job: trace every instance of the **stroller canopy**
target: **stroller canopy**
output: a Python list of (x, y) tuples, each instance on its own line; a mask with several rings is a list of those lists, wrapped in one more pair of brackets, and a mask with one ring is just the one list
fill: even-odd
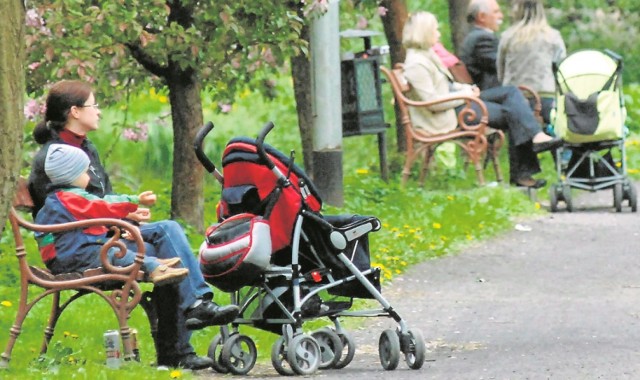
[(616, 85), (619, 78), (622, 63), (615, 60), (610, 56), (603, 52), (598, 50), (582, 50), (571, 54), (561, 61), (558, 67), (557, 79), (559, 83), (561, 93), (572, 92), (580, 98), (585, 98), (593, 92), (601, 90), (612, 77), (613, 79), (607, 89)]

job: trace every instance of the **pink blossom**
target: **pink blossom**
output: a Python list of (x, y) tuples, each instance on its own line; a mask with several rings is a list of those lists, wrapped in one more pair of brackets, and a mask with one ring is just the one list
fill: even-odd
[(220, 111), (223, 113), (228, 113), (230, 112), (232, 108), (231, 104), (225, 103), (223, 104), (219, 104)]
[(328, 5), (328, 0), (314, 0), (316, 1), (312, 1), (312, 3), (308, 5), (304, 12), (304, 15), (307, 16), (316, 14), (320, 15), (325, 13), (328, 11), (329, 3)]
[(129, 128), (125, 128), (123, 131), (123, 137), (127, 140), (134, 141), (138, 141), (138, 135), (133, 129)]
[(27, 119), (31, 121), (35, 120), (37, 116), (42, 114), (44, 109), (38, 102), (37, 100), (31, 99), (27, 101), (27, 102), (24, 106), (23, 111), (24, 115)]
[(30, 64), (29, 63), (28, 68), (32, 71), (33, 71), (38, 68), (41, 64), (40, 62), (34, 62)]
[(380, 6), (379, 6), (377, 11), (378, 15), (382, 17), (386, 16), (388, 9), (386, 7)]
[(122, 133), (124, 138), (128, 140), (136, 142), (141, 141), (146, 141), (148, 138), (148, 133), (149, 127), (147, 123), (145, 122), (138, 121), (133, 128), (125, 128)]
[(271, 49), (269, 47), (262, 52), (262, 57), (264, 61), (270, 65), (275, 65), (275, 58)]
[(26, 26), (36, 28), (40, 28), (44, 26), (44, 23), (42, 19), (38, 13), (37, 10), (33, 9), (29, 9), (26, 13), (25, 18), (25, 22)]
[(368, 25), (368, 22), (366, 18), (362, 16), (359, 16), (358, 21), (356, 27), (358, 29), (366, 29)]

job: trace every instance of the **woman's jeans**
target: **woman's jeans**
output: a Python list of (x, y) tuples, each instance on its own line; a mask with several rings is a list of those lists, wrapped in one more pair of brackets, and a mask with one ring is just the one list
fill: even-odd
[(199, 298), (211, 299), (213, 295), (212, 289), (205, 282), (196, 257), (193, 253), (182, 228), (177, 222), (168, 220), (140, 225), (140, 231), (146, 247), (146, 255), (163, 259), (177, 257), (181, 259), (183, 266), (189, 270), (189, 276), (178, 284), (154, 287), (153, 297), (158, 317), (158, 330), (156, 346), (157, 356), (159, 361), (180, 357), (195, 352), (189, 341), (192, 333), (185, 326), (185, 313), (192, 304)]

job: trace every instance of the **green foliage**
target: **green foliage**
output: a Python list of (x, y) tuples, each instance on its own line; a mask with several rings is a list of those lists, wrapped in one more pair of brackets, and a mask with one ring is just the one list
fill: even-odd
[(583, 49), (609, 49), (623, 56), (625, 64), (624, 79), (628, 82), (640, 82), (640, 49), (633, 39), (626, 37), (638, 34), (638, 25), (640, 25), (639, 7), (637, 2), (631, 1), (624, 1), (610, 2), (602, 0), (577, 1), (572, 0), (555, 0), (546, 3), (549, 23), (560, 31), (563, 37), (569, 53)]
[(626, 124), (629, 129), (635, 133), (640, 133), (640, 84), (635, 83), (623, 87), (625, 105), (627, 112), (627, 120)]
[[(82, 1), (40, 0), (31, 2), (28, 17), (28, 62), (40, 64), (28, 74), (29, 93), (40, 94), (50, 79), (79, 78), (95, 83), (103, 96), (110, 100), (119, 100), (124, 98), (128, 85), (140, 89), (150, 86), (160, 89), (164, 86), (157, 76), (165, 70), (177, 67), (182, 71), (193, 70), (199, 74), (199, 79), (217, 100), (233, 99), (237, 91), (250, 83), (258, 83), (283, 65), (291, 55), (305, 48), (305, 42), (298, 38), (304, 21), (299, 15), (299, 4), (295, 2), (276, 2), (269, 5), (269, 12), (264, 12), (263, 4), (249, 1), (221, 2), (183, 1), (179, 4), (156, 0), (143, 2), (135, 0), (121, 1), (99, 0), (88, 4)], [(136, 60), (130, 53), (136, 50)]]

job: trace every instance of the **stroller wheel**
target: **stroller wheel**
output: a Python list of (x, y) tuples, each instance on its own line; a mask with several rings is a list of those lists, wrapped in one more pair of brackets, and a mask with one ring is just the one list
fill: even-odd
[(557, 186), (556, 184), (552, 184), (549, 189), (549, 193), (550, 211), (553, 212), (557, 212), (558, 210), (558, 201)]
[(224, 374), (228, 373), (229, 369), (222, 363), (221, 357), (223, 345), (222, 339), (222, 335), (217, 334), (212, 341), (208, 349), (207, 356), (213, 360), (213, 363), (212, 367), (216, 372)]
[(573, 206), (571, 194), (571, 189), (570, 185), (566, 184), (565, 183), (562, 187), (562, 196), (565, 202), (567, 209), (568, 213), (573, 211)]
[(245, 375), (252, 369), (256, 362), (257, 358), (257, 349), (255, 344), (251, 338), (245, 335), (239, 334), (232, 334), (224, 344), (221, 355), (221, 360), (231, 373), (238, 375)]
[(419, 369), (423, 366), (425, 359), (425, 344), (424, 339), (420, 330), (415, 329), (413, 330), (408, 330), (407, 335), (403, 341), (407, 343), (406, 347), (404, 343), (402, 348), (405, 355), (405, 360), (410, 369)]
[(379, 341), (379, 355), (382, 366), (385, 370), (393, 370), (397, 368), (400, 358), (400, 342), (397, 332), (391, 329), (386, 329), (381, 335)]
[(280, 375), (285, 376), (291, 376), (295, 375), (294, 371), (288, 363), (286, 358), (287, 356), (287, 349), (284, 336), (280, 336), (272, 346), (271, 357), (272, 364), (274, 368)]
[(616, 183), (613, 188), (614, 204), (614, 205), (616, 212), (621, 212), (622, 210), (623, 194), (623, 187), (621, 183)]
[(319, 367), (321, 356), (320, 348), (316, 340), (311, 336), (307, 334), (300, 334), (293, 337), (287, 348), (287, 359), (291, 367), (296, 374), (306, 376), (313, 374)]
[(340, 338), (343, 345), (343, 351), (338, 361), (334, 366), (333, 369), (340, 369), (345, 367), (350, 364), (353, 359), (355, 355), (356, 347), (355, 342), (352, 336), (345, 331), (337, 334)]
[(628, 196), (629, 204), (630, 207), (632, 212), (637, 212), (637, 191), (635, 185), (631, 182), (629, 182)]
[(341, 357), (343, 349), (343, 344), (340, 338), (335, 331), (329, 328), (322, 328), (311, 333), (311, 335), (317, 342), (320, 348), (321, 356), (319, 367), (319, 369), (323, 369), (334, 368)]

